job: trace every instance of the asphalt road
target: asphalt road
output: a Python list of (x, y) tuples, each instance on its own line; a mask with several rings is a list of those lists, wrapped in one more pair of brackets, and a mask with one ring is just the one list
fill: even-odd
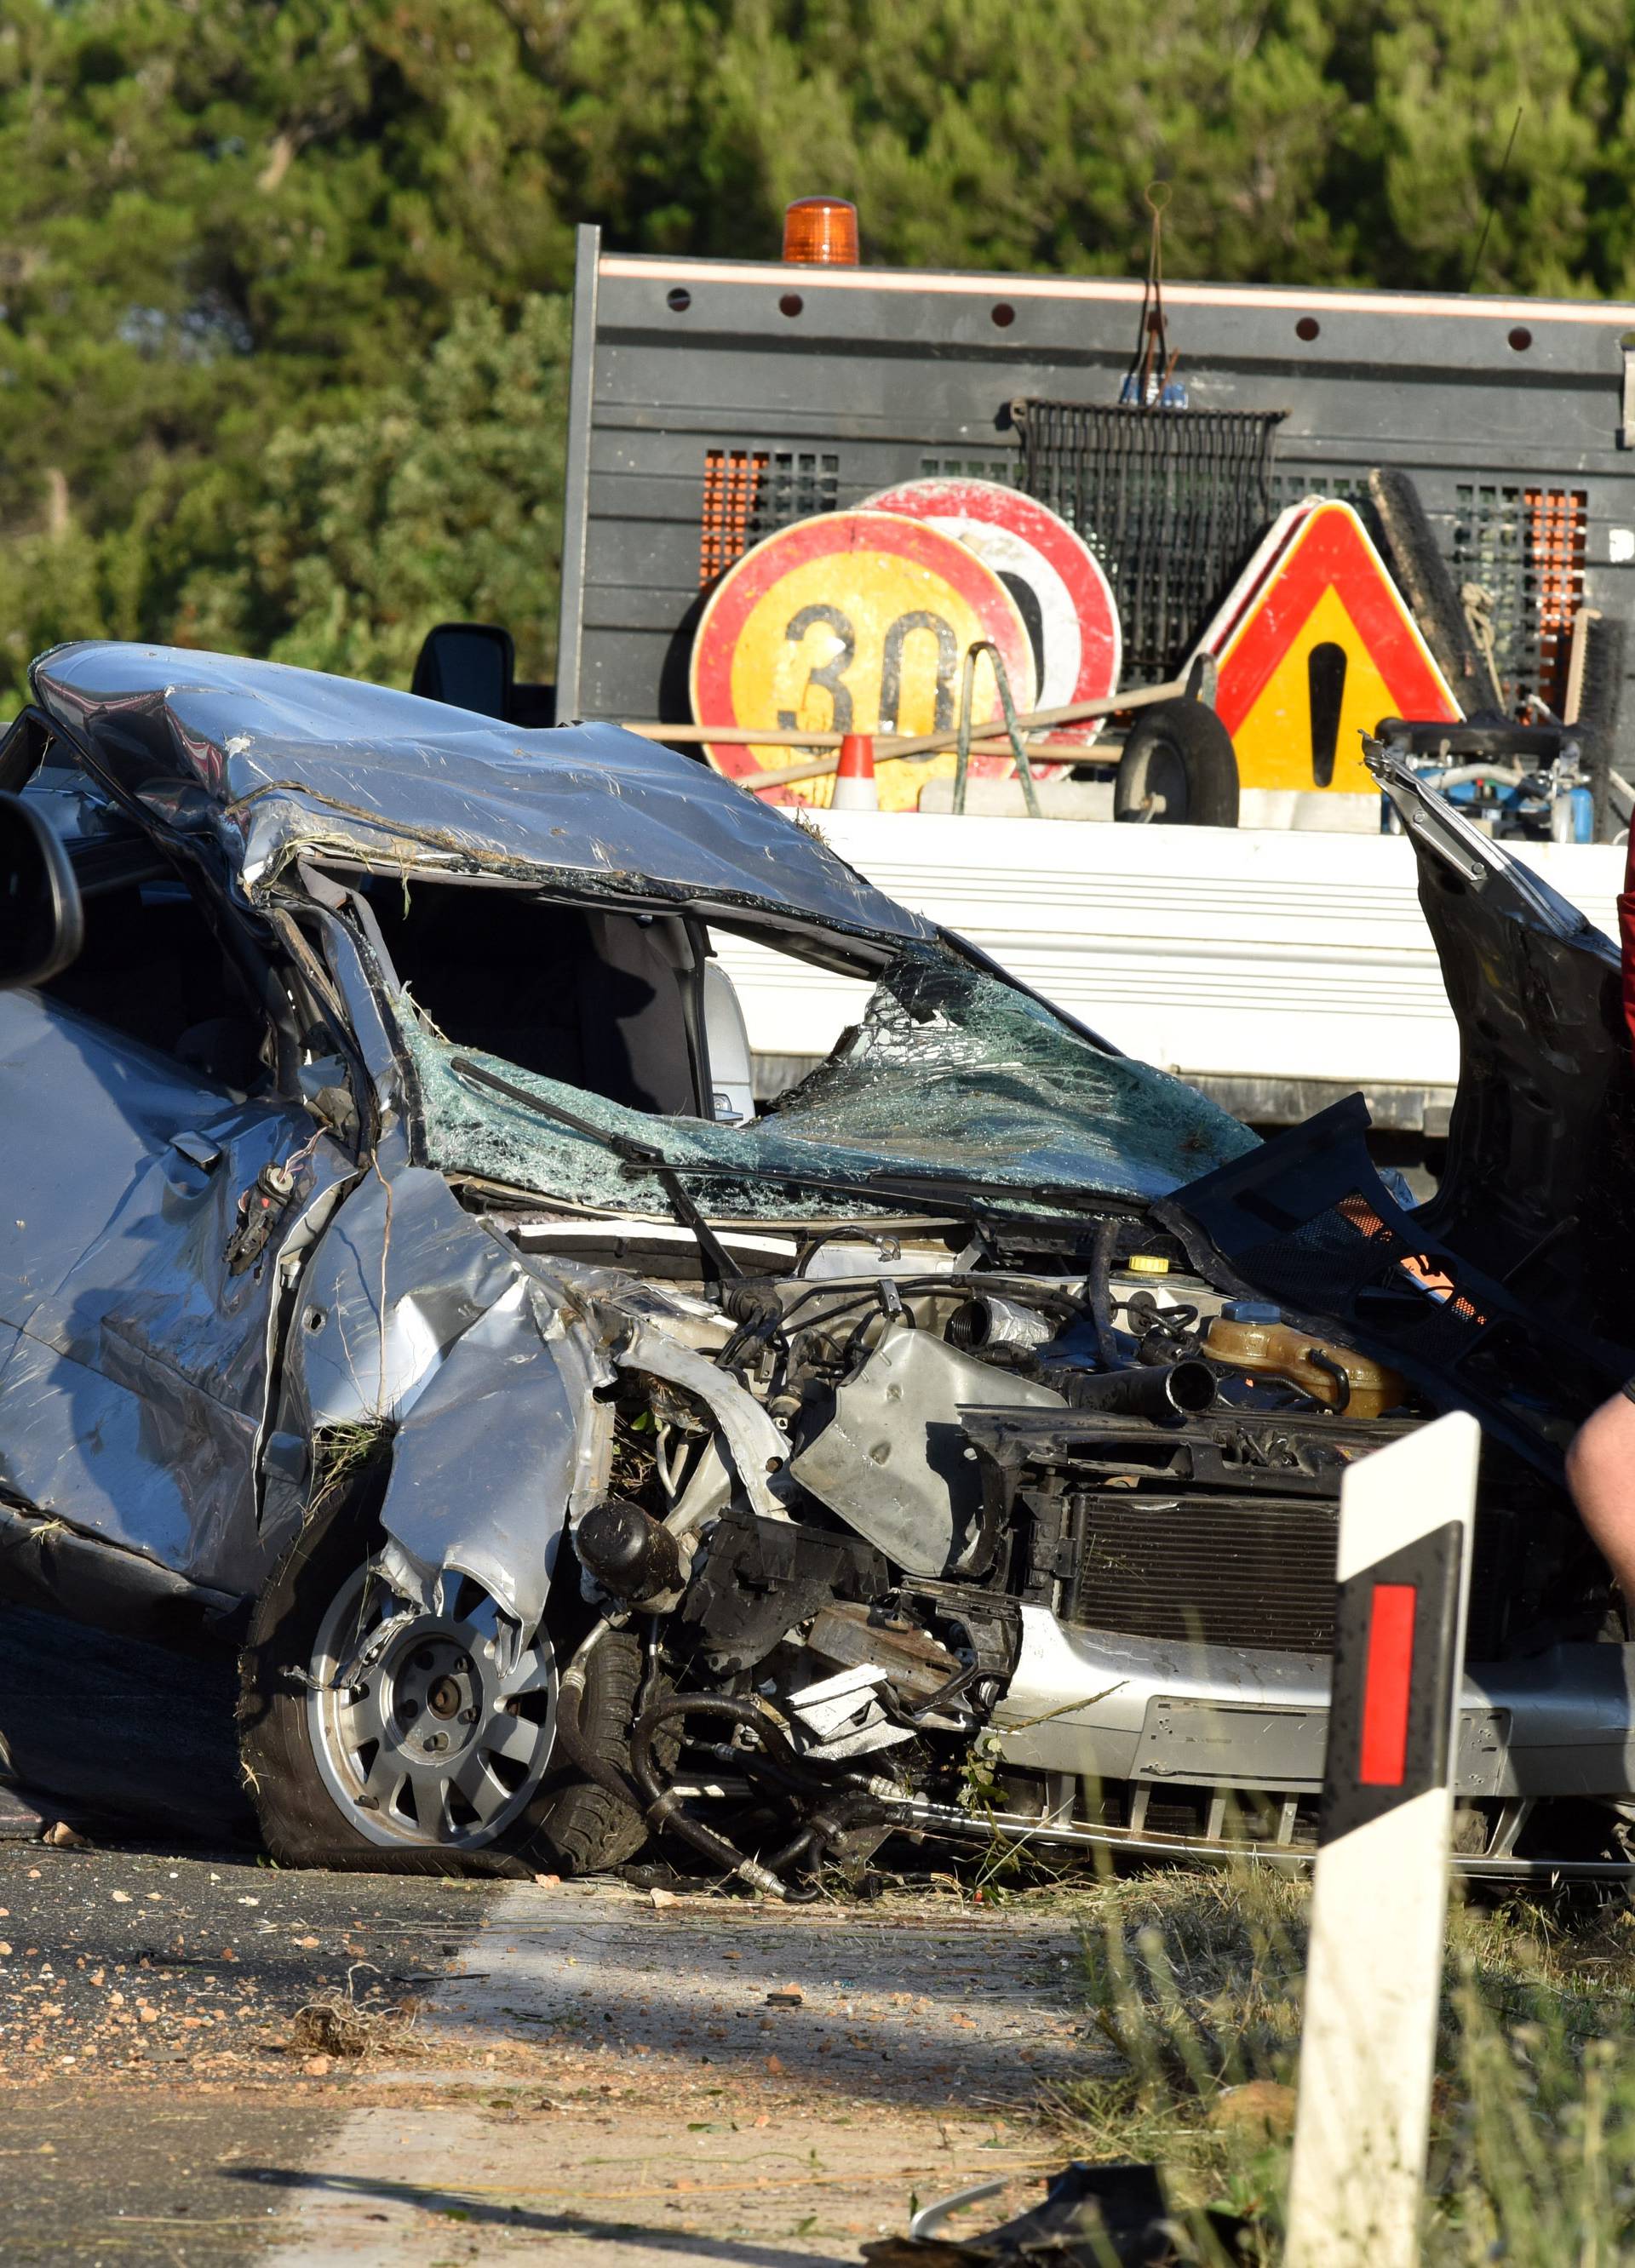
[(0, 1734), (44, 1816), (72, 1823), (69, 1842), (0, 1837), (0, 2258), (7, 2268), (161, 2263), (210, 2268), (473, 2268), (549, 2245), (563, 2268), (654, 2268), (690, 2257), (712, 2268), (849, 2268), (862, 2238), (903, 2226), (914, 2202), (988, 2173), (1004, 2178), (1013, 2211), (1049, 2156), (1027, 2109), (1039, 2089), (1074, 2074), (1092, 2051), (1076, 2000), (1077, 1922), (1065, 1910), (995, 1917), (952, 1888), (895, 1894), (865, 1911), (838, 1905), (774, 1909), (698, 1886), (680, 1896), (613, 1881), (568, 1885), (279, 1871), (259, 1853), (237, 1784), (226, 1673), (27, 1615), (0, 1614)]
[[(385, 2037), (457, 1962), (492, 1893), (491, 1885), (445, 1880), (284, 1873), (232, 1852), (205, 1857), (99, 1845), (64, 1848), (14, 1842), (0, 1845), (0, 2254), (10, 2268), (74, 2261), (171, 2259), (225, 2264), (246, 2260), (260, 2245), (276, 2200), (337, 2114), (346, 2079), (303, 2009), (328, 2003), (380, 2024)], [(276, 2186), (259, 2195), (241, 2169)]]
[(284, 2188), (335, 2119), (345, 2083), (300, 2011), (316, 2001), (354, 2005), (388, 2029), (457, 1960), (484, 1911), (490, 1885), (446, 1880), (281, 1873), (261, 1859), (235, 1768), (230, 1664), (197, 1662), (23, 1610), (0, 1609), (0, 1735), (10, 1773), (47, 1819), (64, 1818), (85, 1840), (65, 1848), (11, 1837), (0, 1815), (0, 2250), (8, 2268), (75, 2261), (239, 2263), (258, 2250)]

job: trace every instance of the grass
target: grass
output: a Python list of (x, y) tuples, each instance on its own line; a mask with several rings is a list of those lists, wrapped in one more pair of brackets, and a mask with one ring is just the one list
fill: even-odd
[[(1635, 1915), (1620, 1904), (1590, 1908), (1516, 1899), (1500, 1904), (1457, 1904), (1450, 1918), (1424, 2233), (1425, 2268), (1465, 2268), (1501, 2260), (1510, 2268), (1604, 2268), (1635, 2258)], [(1221, 2204), (1249, 2218), (1268, 2263), (1279, 2257), (1299, 2038), (1308, 1885), (1263, 1869), (1216, 1875), (1153, 1874), (1102, 1885), (1084, 1937), (1087, 2002), (1099, 2043), (1081, 2080), (1058, 2095), (1055, 2111), (1071, 2154), (1094, 2161), (1135, 2157), (1159, 2162), (1178, 2208)]]
[(390, 1999), (378, 1984), (358, 1992), (356, 1980), (362, 1964), (355, 1964), (348, 1970), (344, 1990), (335, 1988), (313, 1995), (295, 2012), (291, 2023), (291, 2046), (299, 2053), (359, 2062), (372, 2060), (387, 2051), (401, 2058), (419, 2049), (414, 2033), (419, 2008), (414, 1999)]
[(393, 1430), (384, 1419), (372, 1418), (329, 1425), (316, 1436), (313, 1449), (313, 1467), (307, 1513), (308, 1521), (315, 1517), (336, 1496), (347, 1494), (358, 1485), (365, 1471), (382, 1452)]

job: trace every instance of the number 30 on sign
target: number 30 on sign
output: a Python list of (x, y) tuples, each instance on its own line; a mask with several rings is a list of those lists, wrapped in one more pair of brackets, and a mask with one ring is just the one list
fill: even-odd
[[(1035, 705), (1034, 654), (1020, 610), (1000, 578), (959, 541), (920, 522), (885, 512), (830, 513), (795, 524), (764, 541), (734, 566), (712, 594), (700, 622), (691, 660), (694, 718), (702, 725), (917, 735), (955, 727), (964, 656), (972, 643), (991, 639), (1002, 654), (1018, 710)], [(925, 780), (953, 770), (953, 757), (885, 767), (880, 777), (884, 807), (912, 807)], [(745, 748), (725, 731), (711, 752), (723, 770), (740, 777), (799, 761), (796, 747)], [(995, 675), (985, 657), (978, 662), (974, 690), (975, 721), (990, 722), (1000, 714)], [(1009, 771), (1009, 750), (981, 760), (983, 770)]]

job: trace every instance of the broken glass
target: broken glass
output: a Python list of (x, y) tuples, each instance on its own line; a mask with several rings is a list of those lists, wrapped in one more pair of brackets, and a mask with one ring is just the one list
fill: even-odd
[[(461, 1076), (455, 1064), (462, 1058), (611, 1135), (655, 1145), (673, 1165), (689, 1169), (688, 1186), (706, 1212), (751, 1218), (801, 1218), (822, 1209), (825, 1182), (940, 1174), (991, 1186), (1049, 1184), (1143, 1199), (1164, 1195), (1256, 1146), (1249, 1131), (1183, 1082), (1127, 1057), (1109, 1055), (1064, 1024), (1043, 1004), (947, 956), (910, 954), (895, 961), (836, 1053), (759, 1121), (733, 1128), (688, 1117), (657, 1118), (460, 1045), (435, 1030), (400, 993), (396, 1008), (419, 1079), (427, 1160), (443, 1171), (471, 1174), (593, 1207), (667, 1214), (670, 1203), (652, 1174), (627, 1164), (599, 1141)], [(902, 1197), (881, 1196), (882, 1209), (902, 1211)]]

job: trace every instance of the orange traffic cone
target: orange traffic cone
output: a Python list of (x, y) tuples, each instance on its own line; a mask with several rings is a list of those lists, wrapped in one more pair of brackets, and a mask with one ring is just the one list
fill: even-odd
[(848, 733), (843, 737), (829, 808), (836, 810), (878, 810), (880, 806), (874, 770), (873, 738), (867, 733)]

